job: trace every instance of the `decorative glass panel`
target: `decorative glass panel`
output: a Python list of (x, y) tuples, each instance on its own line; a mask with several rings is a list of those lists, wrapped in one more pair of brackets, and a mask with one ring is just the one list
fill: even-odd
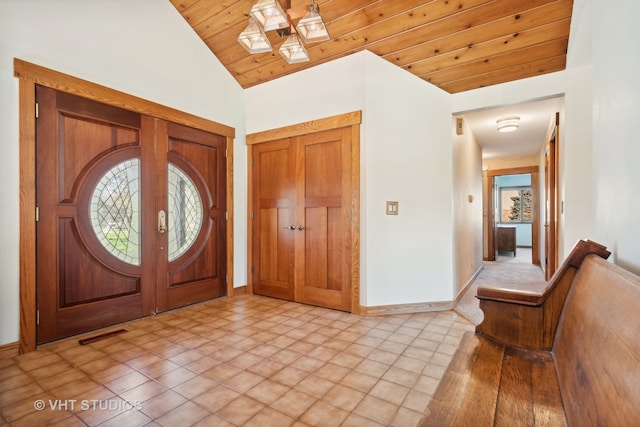
[(107, 172), (98, 182), (92, 196), (90, 206), (90, 216), (93, 229), (101, 244), (116, 257), (125, 262), (135, 265), (140, 265), (140, 162), (138, 158), (128, 160), (117, 165)]
[(189, 249), (197, 237), (202, 224), (202, 202), (196, 187), (190, 178), (181, 170), (173, 164), (169, 164), (168, 175), (168, 258), (171, 261), (176, 259)]

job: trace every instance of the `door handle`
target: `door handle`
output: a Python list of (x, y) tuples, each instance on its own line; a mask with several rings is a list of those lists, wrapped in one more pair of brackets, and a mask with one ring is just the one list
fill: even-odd
[(299, 232), (300, 231), (304, 230), (304, 226), (303, 225), (299, 225), (298, 228)]
[(158, 232), (162, 234), (166, 232), (166, 215), (164, 210), (160, 210), (159, 212), (158, 210)]
[(289, 226), (282, 227), (285, 229), (294, 230), (295, 228), (294, 224)]

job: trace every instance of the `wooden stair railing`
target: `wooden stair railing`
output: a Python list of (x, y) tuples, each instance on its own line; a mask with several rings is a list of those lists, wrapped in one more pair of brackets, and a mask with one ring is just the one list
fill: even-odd
[(534, 350), (551, 351), (559, 318), (571, 284), (575, 275), (583, 260), (587, 255), (595, 254), (606, 260), (610, 254), (605, 247), (594, 242), (581, 240), (574, 248), (560, 268), (549, 281), (547, 286), (542, 294), (505, 288), (494, 288), (480, 285), (477, 290), (477, 297), (480, 301), (480, 307), (484, 314), (484, 319), (482, 323), (476, 326), (476, 333), (487, 336), (504, 344)]

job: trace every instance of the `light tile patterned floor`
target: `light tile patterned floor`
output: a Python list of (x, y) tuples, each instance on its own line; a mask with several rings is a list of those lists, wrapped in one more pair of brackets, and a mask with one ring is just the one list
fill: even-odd
[(241, 296), (210, 301), (107, 329), (126, 328), (126, 333), (83, 346), (78, 344), (78, 337), (41, 346), (37, 351), (9, 359), (0, 359), (0, 425), (33, 426), (47, 425), (92, 426), (258, 426), (415, 426), (419, 421), (463, 333), (473, 329), (473, 325), (454, 311), (373, 317), (363, 317), (326, 309), (257, 296)]

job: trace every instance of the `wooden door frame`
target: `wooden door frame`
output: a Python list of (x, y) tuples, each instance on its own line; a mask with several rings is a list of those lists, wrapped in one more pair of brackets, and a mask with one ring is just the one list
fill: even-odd
[[(360, 188), (360, 127), (362, 114), (360, 110), (348, 113), (324, 118), (246, 135), (246, 143), (249, 148), (248, 163), (248, 213), (253, 212), (252, 191), (252, 182), (253, 178), (251, 165), (253, 152), (252, 145), (280, 139), (300, 136), (311, 133), (348, 127), (351, 127), (352, 150), (351, 181), (352, 185), (351, 204), (352, 217), (351, 226), (351, 313), (361, 315), (360, 298)], [(252, 233), (248, 231), (248, 250), (247, 293), (253, 293), (253, 287), (251, 270), (252, 260)], [(252, 230), (251, 213), (247, 219), (248, 230)]]
[(528, 166), (524, 167), (519, 167), (503, 169), (487, 170), (484, 192), (487, 196), (487, 204), (486, 209), (489, 213), (488, 217), (487, 232), (487, 238), (488, 256), (486, 261), (495, 261), (495, 229), (493, 184), (496, 176), (500, 176), (518, 174), (531, 174), (531, 186), (534, 194), (533, 203), (533, 209), (534, 215), (532, 225), (532, 264), (540, 265), (539, 248), (539, 224), (541, 213), (539, 207), (539, 176), (540, 170), (539, 166)]
[(555, 116), (555, 123), (545, 147), (544, 171), (545, 183), (545, 202), (548, 203), (548, 211), (549, 215), (547, 217), (547, 208), (545, 205), (545, 260), (544, 271), (546, 280), (550, 280), (558, 266), (559, 211), (558, 206), (559, 149), (560, 114), (557, 112)]
[(221, 124), (84, 80), (18, 59), (14, 57), (14, 76), (19, 79), (19, 225), (20, 229), (19, 248), (19, 276), (20, 286), (19, 295), (20, 313), (19, 352), (25, 353), (36, 349), (36, 182), (36, 105), (35, 86), (39, 85), (79, 96), (99, 102), (217, 134), (226, 137), (227, 161), (227, 181), (226, 185), (228, 218), (227, 223), (227, 296), (233, 296), (233, 143), (235, 136), (235, 128)]

